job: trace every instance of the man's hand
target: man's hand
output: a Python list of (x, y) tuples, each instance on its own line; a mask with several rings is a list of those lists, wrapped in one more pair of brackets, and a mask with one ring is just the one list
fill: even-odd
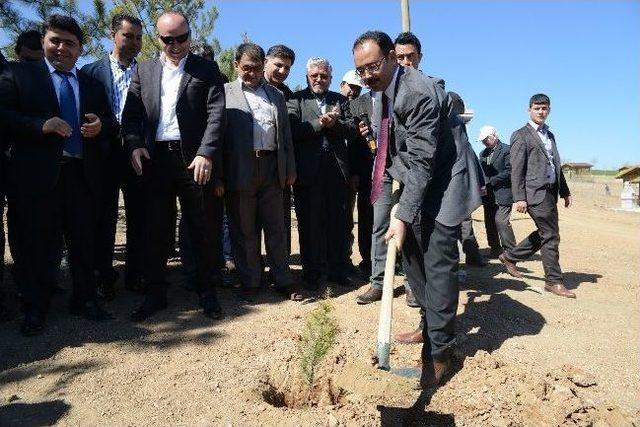
[(332, 128), (335, 124), (339, 116), (339, 112), (332, 111), (326, 113), (321, 116), (320, 117), (320, 125), (324, 128)]
[(403, 244), (405, 239), (406, 229), (406, 225), (403, 221), (393, 217), (391, 219), (389, 228), (387, 232), (384, 237), (386, 243), (388, 243), (391, 238), (395, 236), (396, 245), (398, 250), (401, 250)]
[(286, 186), (290, 186), (294, 185), (295, 181), (296, 181), (296, 177), (292, 175), (288, 175), (285, 180), (285, 184)]
[(357, 192), (359, 187), (359, 176), (355, 175), (350, 177), (350, 187), (353, 192)]
[(134, 170), (138, 176), (141, 176), (143, 172), (142, 165), (142, 158), (150, 159), (150, 156), (146, 148), (139, 148), (132, 151), (131, 158), (131, 164)]
[(528, 206), (526, 201), (517, 201), (515, 204), (516, 211), (520, 213), (525, 213), (527, 212), (527, 208)]
[(365, 138), (370, 134), (370, 132), (369, 128), (364, 121), (360, 121), (358, 125), (358, 129), (360, 133), (361, 136)]
[(194, 181), (200, 185), (205, 185), (210, 179), (212, 172), (212, 160), (206, 157), (201, 155), (197, 155), (192, 162), (188, 167), (189, 170), (193, 170), (194, 174)]
[(101, 120), (96, 114), (92, 113), (88, 113), (84, 116), (87, 121), (81, 126), (80, 130), (83, 137), (88, 138), (92, 138), (96, 136), (100, 133), (101, 129)]
[(71, 136), (72, 132), (72, 128), (67, 122), (62, 119), (58, 117), (53, 117), (44, 122), (42, 130), (43, 134), (55, 133), (63, 137), (67, 138)]
[(572, 204), (572, 197), (570, 195), (565, 198), (564, 199), (564, 204), (565, 208), (569, 208)]

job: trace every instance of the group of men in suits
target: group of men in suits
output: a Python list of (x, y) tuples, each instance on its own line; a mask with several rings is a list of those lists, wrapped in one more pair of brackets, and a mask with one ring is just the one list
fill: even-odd
[[(156, 29), (162, 50), (158, 58), (136, 62), (141, 46), (142, 24), (135, 18), (119, 14), (112, 22), (112, 54), (78, 71), (75, 65), (82, 50), (83, 32), (73, 18), (53, 14), (46, 20), (42, 42), (44, 59), (30, 64), (10, 63), (0, 76), (0, 112), (10, 143), (9, 192), (12, 249), (25, 315), (21, 330), (26, 336), (41, 333), (55, 286), (63, 242), (68, 249), (73, 285), (69, 312), (98, 322), (110, 318), (97, 297), (113, 298), (117, 276), (112, 264), (119, 189), (124, 192), (127, 229), (126, 287), (145, 292), (144, 302), (131, 314), (134, 321), (145, 320), (167, 306), (167, 257), (175, 222), (171, 212), (178, 196), (192, 251), (196, 289), (204, 316), (215, 320), (223, 315), (215, 290), (220, 284), (223, 203), (227, 211), (242, 300), (254, 301), (262, 283), (261, 236), (264, 231), (268, 265), (278, 294), (296, 301), (300, 296), (289, 272), (291, 195), (287, 190), (293, 187), (305, 289), (318, 290), (321, 278), (348, 287), (350, 263), (349, 218), (357, 191), (361, 240), (369, 240), (372, 286), (357, 299), (362, 304), (379, 300), (388, 240), (395, 236), (403, 261), (409, 290), (421, 312), (421, 328), (398, 338), (403, 342), (423, 342), (423, 388), (439, 384), (450, 370), (458, 298), (457, 269), (461, 224), (484, 201), (491, 248), (513, 276), (520, 276), (515, 264), (541, 248), (548, 291), (567, 297), (576, 297), (563, 286), (558, 257), (557, 195), (571, 203), (553, 136), (544, 123), (550, 109), (548, 96), (536, 95), (530, 101), (530, 123), (513, 135), (510, 147), (500, 142), (494, 128), (483, 128), (480, 138), (487, 148), (478, 160), (470, 146), (461, 114), (465, 106), (458, 95), (444, 91), (444, 83), (417, 70), (421, 51), (408, 49), (379, 30), (363, 33), (353, 44), (355, 72), (343, 76), (344, 95), (330, 90), (333, 68), (325, 58), (310, 58), (306, 64), (307, 88), (294, 93), (284, 84), (296, 55), (284, 45), (273, 46), (267, 53), (255, 43), (243, 43), (235, 51), (234, 66), (239, 79), (225, 83), (216, 63), (191, 53), (189, 20), (178, 11), (161, 14)], [(529, 212), (539, 229), (517, 246), (509, 222), (512, 189), (517, 211)], [(355, 96), (364, 86), (371, 91)]]

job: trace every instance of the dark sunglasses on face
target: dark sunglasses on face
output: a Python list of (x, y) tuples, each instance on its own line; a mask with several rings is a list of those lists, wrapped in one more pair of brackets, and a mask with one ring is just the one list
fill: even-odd
[(181, 44), (185, 42), (189, 39), (190, 33), (190, 31), (187, 32), (181, 35), (175, 36), (159, 36), (159, 37), (163, 43), (167, 45), (171, 45), (177, 42), (177, 43)]

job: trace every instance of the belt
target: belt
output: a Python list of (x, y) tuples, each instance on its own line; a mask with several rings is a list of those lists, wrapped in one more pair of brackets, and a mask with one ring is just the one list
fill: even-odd
[(255, 156), (257, 158), (265, 157), (273, 154), (277, 151), (273, 150), (254, 150)]
[(179, 140), (169, 140), (165, 141), (156, 141), (156, 145), (159, 147), (166, 147), (167, 150), (172, 151), (181, 151), (181, 141)]

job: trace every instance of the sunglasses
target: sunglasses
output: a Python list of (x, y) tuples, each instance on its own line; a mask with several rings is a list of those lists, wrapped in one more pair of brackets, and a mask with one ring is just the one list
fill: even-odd
[(181, 44), (185, 42), (189, 39), (190, 35), (190, 31), (187, 32), (181, 35), (175, 36), (159, 36), (160, 40), (166, 45), (171, 45), (175, 43), (177, 43)]

